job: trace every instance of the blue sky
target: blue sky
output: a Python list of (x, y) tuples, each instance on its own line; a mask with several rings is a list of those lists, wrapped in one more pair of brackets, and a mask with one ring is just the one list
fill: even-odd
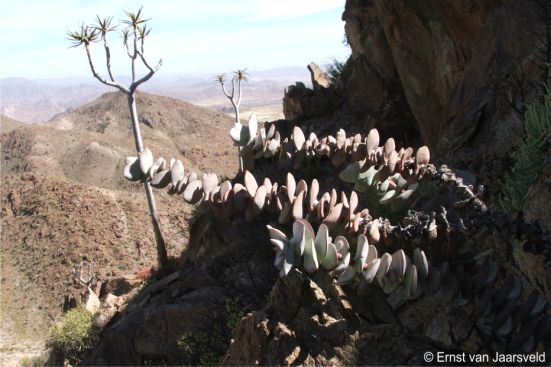
[[(153, 1), (105, 0), (71, 0), (41, 1), (25, 0), (13, 1), (1, 0), (0, 5), (0, 78), (9, 77), (41, 78), (82, 77), (90, 75), (83, 48), (68, 48), (69, 42), (65, 38), (66, 31), (76, 29), (82, 22), (91, 23), (97, 13), (101, 16), (114, 16), (115, 21), (124, 17), (123, 9), (134, 11), (143, 5), (143, 14), (150, 19), (151, 36), (146, 44), (145, 55), (154, 65), (159, 58), (163, 59), (162, 75), (190, 75), (219, 73), (244, 67), (255, 70), (294, 66), (305, 66), (312, 61), (322, 64), (329, 62), (332, 57), (345, 61), (350, 51), (343, 45), (344, 23), (340, 20), (345, 0), (160, 0)], [(116, 74), (129, 74), (128, 59), (123, 52), (121, 39), (118, 34), (112, 34), (110, 39), (113, 57), (113, 68)], [(95, 62), (99, 70), (103, 71), (103, 48), (96, 44), (93, 50)]]

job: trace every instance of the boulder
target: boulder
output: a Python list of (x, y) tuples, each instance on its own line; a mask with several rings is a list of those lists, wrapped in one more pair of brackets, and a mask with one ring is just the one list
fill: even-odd
[(311, 62), (307, 67), (310, 72), (311, 76), (312, 85), (314, 90), (315, 91), (321, 88), (328, 88), (331, 86), (331, 82), (325, 72), (315, 63)]

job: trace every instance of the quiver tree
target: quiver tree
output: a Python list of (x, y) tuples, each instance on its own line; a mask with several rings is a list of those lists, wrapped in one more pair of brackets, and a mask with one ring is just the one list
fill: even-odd
[(230, 135), (234, 141), (238, 148), (239, 168), (239, 172), (243, 172), (242, 146), (250, 139), (244, 139), (242, 132), (243, 132), (242, 125), (240, 121), (240, 116), (239, 109), (242, 98), (242, 82), (248, 82), (248, 74), (245, 69), (233, 71), (233, 77), (231, 80), (231, 92), (228, 92), (225, 85), (225, 74), (216, 75), (215, 80), (219, 82), (222, 88), (224, 94), (230, 101), (234, 109), (235, 119), (235, 125), (230, 131)]
[[(144, 44), (151, 31), (146, 24), (149, 19), (142, 18), (141, 8), (137, 13), (125, 12), (127, 18), (121, 22), (124, 47), (131, 62), (131, 73), (132, 77), (130, 85), (125, 85), (116, 80), (112, 71), (110, 49), (107, 34), (116, 30), (118, 26), (112, 26), (112, 17), (102, 18), (97, 16), (95, 23), (90, 25), (82, 25), (79, 30), (67, 33), (68, 39), (73, 43), (72, 47), (84, 46), (92, 74), (99, 82), (115, 88), (124, 93), (127, 97), (136, 150), (142, 164), (142, 169), (146, 169), (148, 158), (152, 154), (148, 149), (144, 150), (142, 138), (139, 125), (136, 105), (135, 92), (140, 85), (150, 79), (161, 66), (162, 60), (153, 68), (144, 57)], [(167, 262), (166, 245), (162, 235), (159, 218), (153, 193), (149, 182), (143, 182), (154, 231), (158, 256), (159, 267), (164, 268)], [(108, 77), (104, 77), (99, 74), (94, 64), (91, 53), (91, 44), (95, 42), (102, 42), (104, 46), (106, 66)], [(140, 61), (146, 67), (147, 73), (141, 77), (137, 77), (136, 68)]]

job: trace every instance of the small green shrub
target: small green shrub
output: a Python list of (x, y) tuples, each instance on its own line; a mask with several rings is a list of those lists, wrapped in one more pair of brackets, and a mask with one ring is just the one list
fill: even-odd
[(334, 83), (338, 80), (339, 80), (341, 76), (345, 71), (345, 69), (346, 63), (338, 60), (334, 57), (329, 63), (325, 65), (326, 73), (332, 83)]
[(498, 202), (499, 207), (504, 211), (509, 212), (515, 212), (521, 210), (526, 196), (530, 188), (536, 181), (548, 159), (551, 148), (551, 86), (547, 86), (547, 91), (542, 100), (528, 105), (525, 115), (525, 128), (526, 134), (524, 139), (512, 154), (513, 166), (510, 172), (501, 183), (502, 189)]
[(198, 331), (185, 333), (177, 341), (178, 346), (185, 356), (179, 361), (186, 365), (214, 366), (218, 364), (218, 360), (222, 354), (218, 350), (219, 346), (225, 344), (223, 337), (218, 328), (215, 328), (212, 332)]
[(242, 319), (244, 315), (244, 311), (242, 307), (238, 298), (226, 298), (225, 308), (227, 321), (226, 324), (230, 337), (234, 337), (236, 332), (238, 323)]
[(19, 365), (22, 367), (41, 367), (45, 365), (47, 361), (48, 357), (47, 354), (41, 354), (36, 356), (28, 357), (22, 357), (19, 361)]
[(207, 330), (199, 330), (186, 332), (176, 341), (181, 353), (177, 362), (182, 365), (193, 365), (208, 366), (217, 365), (220, 358), (224, 353), (230, 341), (234, 336), (239, 322), (244, 315), (244, 311), (239, 298), (227, 298), (224, 305), (224, 310), (220, 312), (216, 312), (212, 314), (213, 323), (211, 328)]
[(78, 363), (87, 352), (94, 348), (98, 341), (98, 336), (93, 324), (93, 315), (83, 307), (76, 307), (66, 312), (58, 323), (52, 328), (48, 344), (52, 347), (54, 351), (58, 352), (63, 354), (64, 358), (73, 363)]

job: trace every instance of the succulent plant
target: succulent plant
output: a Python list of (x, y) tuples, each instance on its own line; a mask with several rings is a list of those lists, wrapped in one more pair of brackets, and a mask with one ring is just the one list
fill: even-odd
[(354, 190), (360, 193), (368, 191), (374, 192), (378, 197), (378, 202), (382, 205), (389, 205), (394, 210), (404, 207), (407, 202), (411, 200), (419, 186), (419, 182), (429, 165), (430, 157), (430, 150), (425, 146), (419, 148), (416, 153), (411, 148), (396, 150), (396, 144), (393, 138), (387, 139), (383, 146), (379, 146), (380, 138), (377, 130), (373, 128), (365, 138), (358, 134), (347, 138), (345, 130), (341, 129), (337, 132), (336, 137), (330, 136), (319, 139), (313, 132), (307, 137), (299, 126), (294, 127), (291, 138), (282, 140), (281, 136), (272, 123), (269, 128), (265, 126), (257, 129), (256, 137), (253, 144), (247, 148), (253, 150), (254, 159), (277, 157), (281, 160), (293, 161), (293, 169), (300, 169), (306, 160), (317, 158), (328, 157), (335, 167), (345, 166), (338, 176), (344, 181), (354, 185)]
[[(288, 172), (283, 183), (273, 182), (268, 178), (258, 181), (250, 171), (244, 171), (243, 183), (220, 182), (216, 174), (205, 174), (200, 180), (195, 172), (186, 172), (181, 161), (172, 158), (168, 163), (162, 158), (155, 159), (149, 150), (144, 150), (139, 157), (128, 157), (123, 175), (131, 181), (150, 182), (154, 188), (167, 188), (170, 194), (181, 194), (186, 202), (194, 203), (203, 200), (219, 209), (214, 212), (227, 217), (238, 214), (251, 221), (264, 211), (272, 213), (278, 224), (267, 226), (270, 239), (276, 253), (274, 264), (283, 278), (294, 268), (303, 269), (307, 274), (325, 270), (340, 284), (374, 284), (386, 294), (389, 305), (396, 308), (427, 293), (439, 292), (443, 302), (454, 302), (460, 306), (472, 304), (474, 319), (491, 318), (492, 334), (504, 340), (509, 350), (532, 350), (538, 342), (549, 335), (538, 324), (549, 325), (551, 320), (543, 314), (548, 301), (539, 293), (533, 293), (521, 304), (522, 284), (514, 275), (500, 281), (500, 270), (496, 263), (485, 259), (489, 254), (478, 255), (468, 262), (432, 262), (418, 244), (434, 240), (449, 241), (449, 234), (454, 231), (465, 231), (467, 221), (450, 222), (447, 213), (467, 206), (483, 214), (487, 209), (470, 187), (445, 166), (437, 169), (429, 163), (430, 155), (428, 148), (422, 147), (416, 153), (410, 148), (396, 152), (394, 140), (389, 139), (379, 148), (379, 134), (373, 129), (364, 140), (357, 136), (349, 140), (342, 129), (335, 138), (324, 138), (325, 146), (316, 143), (315, 133), (307, 138), (296, 126), (291, 141), (283, 140), (273, 126), (259, 128), (256, 136), (245, 148), (253, 149), (258, 157), (278, 156), (297, 161), (317, 157), (318, 151), (330, 156), (333, 165), (345, 167), (340, 176), (345, 181), (366, 186), (380, 194), (380, 201), (408, 199), (423, 180), (445, 188), (452, 199), (438, 212), (416, 212), (410, 209), (398, 224), (384, 218), (375, 218), (359, 199), (361, 194), (354, 190), (348, 193), (334, 189), (321, 193), (319, 182), (315, 178), (309, 184)], [(284, 231), (292, 221), (292, 232), (288, 236)]]

